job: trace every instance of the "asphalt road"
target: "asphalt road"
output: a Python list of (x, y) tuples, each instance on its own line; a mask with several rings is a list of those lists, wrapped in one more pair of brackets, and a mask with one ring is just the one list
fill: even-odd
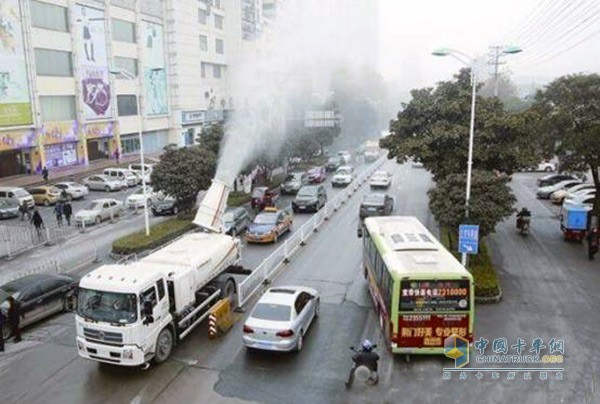
[[(547, 343), (552, 338), (565, 340), (565, 357), (563, 379), (558, 381), (553, 373), (544, 381), (535, 373), (530, 381), (518, 372), (515, 380), (507, 380), (505, 371), (497, 381), (486, 372), (480, 381), (473, 372), (463, 381), (454, 372), (452, 380), (442, 380), (442, 368), (452, 366), (452, 360), (440, 357), (413, 357), (410, 363), (380, 347), (380, 384), (372, 388), (356, 382), (351, 392), (342, 386), (351, 365), (349, 346), (358, 344), (364, 337), (383, 343), (360, 269), (361, 242), (356, 237), (357, 211), (361, 195), (369, 191), (364, 187), (310, 239), (276, 280), (275, 285), (300, 284), (315, 287), (322, 295), (321, 316), (308, 332), (302, 352), (289, 354), (247, 353), (241, 343), (241, 321), (221, 339), (208, 340), (204, 326), (197, 330), (174, 351), (173, 358), (164, 364), (145, 371), (105, 366), (83, 360), (76, 355), (73, 314), (58, 316), (26, 332), (24, 342), (10, 345), (0, 361), (0, 402), (97, 403), (186, 402), (336, 403), (459, 402), (595, 403), (599, 401), (597, 383), (600, 361), (593, 352), (600, 316), (596, 308), (599, 304), (600, 264), (587, 261), (583, 246), (562, 241), (555, 212), (533, 195), (535, 174), (518, 174), (512, 184), (520, 204), (528, 206), (533, 213), (531, 235), (522, 238), (514, 229), (514, 217), (499, 225), (489, 241), (502, 283), (504, 295), (501, 304), (476, 306), (476, 338), (506, 337), (512, 344), (519, 336), (527, 341), (528, 349), (533, 338), (540, 337)], [(388, 162), (385, 167), (394, 173), (395, 214), (416, 216), (437, 235), (435, 224), (428, 210), (426, 192), (431, 185), (426, 171)], [(253, 246), (259, 251), (267, 254), (269, 246)]]

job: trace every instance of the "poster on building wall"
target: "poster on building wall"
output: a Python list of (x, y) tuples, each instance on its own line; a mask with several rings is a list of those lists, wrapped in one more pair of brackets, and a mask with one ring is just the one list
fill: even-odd
[(23, 39), (20, 8), (18, 0), (0, 0), (0, 126), (8, 126), (27, 125), (32, 123), (32, 117)]
[(167, 96), (167, 82), (164, 53), (163, 26), (145, 21), (142, 24), (142, 37), (144, 48), (144, 80), (146, 100), (146, 106), (145, 111), (146, 115), (160, 115), (168, 113)]
[(75, 142), (79, 141), (79, 130), (77, 120), (67, 121), (44, 122), (39, 130), (39, 134), (41, 137), (41, 142), (45, 145), (62, 143)]
[(82, 84), (82, 95), (85, 118), (89, 120), (109, 118), (113, 115), (110, 106), (111, 97), (108, 66), (104, 11), (77, 4), (76, 9), (76, 26), (79, 43), (79, 65)]

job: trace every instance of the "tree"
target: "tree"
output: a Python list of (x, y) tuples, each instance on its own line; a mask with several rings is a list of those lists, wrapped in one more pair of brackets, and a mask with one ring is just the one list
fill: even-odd
[[(410, 158), (420, 161), (437, 179), (452, 174), (466, 172), (467, 166), (469, 127), (471, 108), (471, 86), (469, 69), (462, 69), (455, 77), (453, 81), (441, 82), (435, 87), (411, 90), (412, 101), (402, 104), (403, 108), (390, 124), (390, 135), (380, 141), (381, 147), (388, 150), (388, 157), (397, 159), (400, 163), (405, 162)], [(509, 114), (504, 110), (502, 102), (496, 98), (485, 98), (478, 96), (476, 102), (475, 137), (473, 156), (473, 168), (491, 171), (496, 169), (501, 171), (510, 172), (536, 164), (539, 160), (531, 148), (531, 133), (527, 130), (529, 118), (526, 114), (519, 115)]]
[(478, 224), (480, 228), (479, 235), (481, 239), (494, 231), (496, 225), (514, 212), (512, 207), (516, 200), (505, 180), (485, 171), (473, 171), (472, 179), (469, 218), (465, 218), (465, 198), (466, 174), (452, 174), (438, 181), (435, 187), (428, 192), (430, 200), (430, 208), (436, 220), (441, 226), (454, 230), (449, 232), (450, 236), (457, 234), (459, 225), (465, 223)]
[(215, 153), (196, 145), (188, 148), (168, 149), (161, 155), (161, 160), (153, 169), (151, 176), (152, 185), (155, 190), (159, 191), (183, 201), (194, 200), (199, 192), (208, 188), (215, 173), (217, 159)]
[(557, 154), (561, 160), (563, 168), (573, 170), (590, 170), (596, 189), (596, 197), (594, 203), (594, 211), (600, 215), (600, 75), (596, 74), (578, 74), (560, 77), (552, 82), (543, 90), (536, 94), (533, 110), (537, 119), (537, 125), (540, 144), (547, 152)]
[(221, 123), (214, 123), (203, 127), (197, 139), (197, 141), (203, 148), (212, 152), (218, 157), (222, 140), (224, 136), (224, 129)]

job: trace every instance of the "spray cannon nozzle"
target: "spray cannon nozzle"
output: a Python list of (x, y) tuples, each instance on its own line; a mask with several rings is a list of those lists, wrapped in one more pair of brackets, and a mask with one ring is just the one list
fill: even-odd
[(215, 178), (205, 195), (199, 207), (194, 220), (194, 224), (212, 232), (222, 232), (222, 226), (221, 221), (226, 205), (230, 190), (230, 186), (225, 182)]

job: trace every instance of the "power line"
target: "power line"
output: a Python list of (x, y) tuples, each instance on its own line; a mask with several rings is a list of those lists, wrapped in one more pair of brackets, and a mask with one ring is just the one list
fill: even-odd
[(546, 6), (546, 10), (539, 10), (536, 18), (527, 26), (525, 28), (518, 37), (514, 38), (518, 41), (518, 40), (531, 34), (538, 27), (540, 23), (544, 22), (544, 20), (548, 19), (548, 16), (553, 14), (558, 6), (560, 6), (560, 0), (554, 0)]
[(597, 35), (600, 33), (600, 29), (599, 29), (594, 32), (571, 45), (566, 49), (562, 50), (535, 63), (529, 65), (528, 67), (535, 67), (541, 64), (554, 59), (559, 56), (570, 51), (570, 50), (574, 49), (588, 40)]
[(521, 35), (522, 31), (527, 28), (531, 21), (528, 21), (536, 18), (536, 13), (539, 8), (543, 7), (544, 3), (548, 2), (550, 0), (541, 0), (532, 8), (525, 18), (521, 19), (522, 24), (517, 26), (513, 27), (512, 31), (505, 35), (506, 42), (512, 42), (508, 39), (512, 39)]

